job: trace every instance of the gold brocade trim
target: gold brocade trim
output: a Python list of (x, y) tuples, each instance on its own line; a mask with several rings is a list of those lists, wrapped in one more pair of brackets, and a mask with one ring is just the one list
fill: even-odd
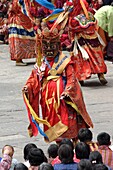
[(49, 80), (57, 81), (59, 77), (60, 76), (49, 76), (46, 78), (44, 78), (43, 82), (42, 89), (44, 89), (46, 84), (47, 84)]
[[(45, 134), (48, 136), (49, 142), (51, 142), (55, 140), (65, 132), (68, 130), (68, 126), (65, 125), (61, 123), (61, 121), (58, 122), (58, 123), (51, 127), (46, 131), (45, 130)], [(46, 139), (44, 140), (48, 142)]]
[[(69, 63), (71, 59), (70, 58), (66, 58), (63, 62), (59, 67), (57, 71), (56, 69), (57, 73), (57, 74), (61, 74), (65, 68), (68, 63)], [(65, 56), (62, 52), (61, 55), (60, 54), (58, 62), (53, 64), (52, 69), (55, 69), (60, 62)]]
[(85, 39), (87, 38), (88, 39), (96, 39), (97, 37), (96, 31), (95, 33), (94, 33), (90, 35), (91, 34), (88, 34), (84, 33), (86, 34), (82, 33), (76, 34), (77, 38), (78, 39), (82, 37)]

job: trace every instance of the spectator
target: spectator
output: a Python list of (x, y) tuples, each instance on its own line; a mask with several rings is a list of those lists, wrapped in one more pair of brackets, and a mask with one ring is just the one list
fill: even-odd
[(30, 166), (29, 170), (38, 170), (39, 165), (44, 162), (47, 162), (47, 159), (42, 150), (38, 148), (31, 148), (28, 155), (28, 159), (30, 164)]
[(105, 36), (108, 43), (106, 45), (107, 52), (106, 53), (107, 57), (106, 59), (113, 61), (113, 22), (112, 24), (113, 18), (113, 1), (111, 4), (103, 6), (99, 9), (97, 10), (95, 14), (95, 18), (97, 19), (99, 28), (100, 28), (105, 32)]
[(48, 148), (47, 153), (48, 151), (48, 155), (49, 159), (48, 157), (48, 162), (52, 164), (53, 166), (52, 162), (54, 162), (54, 160), (58, 155), (58, 148), (59, 148), (57, 144), (50, 144), (50, 146)]
[[(90, 160), (94, 168), (95, 168), (95, 165), (98, 164), (103, 164), (102, 156), (98, 151), (95, 151), (91, 152), (89, 156), (89, 160)], [(106, 165), (107, 166), (109, 170), (111, 170), (111, 168), (110, 167)]]
[[(14, 158), (13, 157), (14, 153), (14, 149), (13, 146), (9, 145), (5, 145), (2, 149), (2, 153), (4, 156), (5, 151), (8, 150), (9, 150), (10, 154), (11, 159), (12, 157), (11, 161), (11, 165), (9, 170), (14, 170), (14, 166), (19, 162)], [(1, 161), (2, 163), (2, 160)]]
[(28, 168), (22, 163), (17, 163), (19, 164), (15, 165), (14, 170), (28, 170)]
[(24, 156), (24, 161), (25, 159), (24, 165), (28, 167), (29, 169), (30, 166), (28, 158), (28, 155), (31, 148), (37, 148), (37, 146), (33, 143), (28, 143), (24, 148), (23, 152)]
[(43, 163), (39, 166), (38, 170), (54, 170), (53, 166), (50, 164), (45, 162)]
[(97, 141), (99, 146), (98, 150), (102, 155), (103, 163), (109, 166), (113, 169), (113, 151), (108, 147), (111, 145), (110, 136), (109, 134), (105, 132), (100, 132), (102, 133), (99, 133), (97, 137)]
[(72, 147), (67, 144), (63, 144), (59, 147), (58, 151), (58, 155), (61, 162), (62, 163), (56, 164), (54, 166), (54, 170), (64, 170), (64, 169), (68, 170), (72, 169), (70, 170), (77, 170), (77, 162), (76, 164), (73, 160), (74, 155), (74, 151), (73, 151)]
[(85, 128), (81, 128), (78, 133), (78, 139), (81, 141), (79, 142), (83, 142), (89, 145), (90, 147), (90, 151), (93, 151), (98, 149), (98, 147), (97, 143), (92, 141), (93, 137), (93, 135), (91, 131), (89, 130), (91, 129)]
[(92, 170), (92, 165), (90, 161), (86, 159), (81, 159), (79, 163), (78, 162), (78, 166), (77, 170)]
[[(63, 140), (59, 143), (59, 147), (64, 144), (66, 144), (72, 147), (72, 150), (74, 150), (74, 146), (72, 141), (69, 139), (66, 138), (62, 139)], [(59, 160), (59, 156), (58, 156), (52, 161), (52, 165), (56, 164), (61, 163), (60, 158)], [(78, 158), (77, 160), (75, 153), (74, 155), (74, 159), (73, 157), (74, 162), (79, 162)]]
[(4, 150), (3, 157), (0, 163), (0, 170), (9, 170), (11, 166), (12, 156), (12, 149), (9, 147), (5, 147)]
[(108, 170), (108, 167), (106, 165), (102, 164), (96, 164), (94, 168), (92, 169), (95, 170)]
[(78, 142), (75, 148), (76, 158), (81, 160), (82, 159), (89, 159), (90, 149), (89, 145), (85, 144), (87, 143), (82, 142)]

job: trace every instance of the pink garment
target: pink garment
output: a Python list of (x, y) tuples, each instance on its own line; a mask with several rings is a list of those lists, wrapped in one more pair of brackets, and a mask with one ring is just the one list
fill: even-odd
[(9, 170), (9, 169), (11, 166), (11, 157), (8, 155), (3, 155), (3, 158), (1, 162), (0, 163), (0, 170)]
[[(53, 167), (56, 163), (57, 164), (61, 163), (61, 162), (58, 156), (54, 159), (53, 160), (51, 163)], [(80, 161), (80, 160), (76, 158), (76, 154), (74, 154), (74, 159), (73, 157), (74, 162), (79, 163)]]

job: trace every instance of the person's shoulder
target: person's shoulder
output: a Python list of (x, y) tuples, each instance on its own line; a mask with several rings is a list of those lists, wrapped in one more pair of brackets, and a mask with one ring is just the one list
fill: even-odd
[(74, 162), (73, 163), (65, 164), (59, 163), (61, 164), (55, 164), (54, 166), (54, 170), (60, 170), (58, 169), (62, 170), (66, 169), (69, 170), (67, 169), (71, 170), (69, 169), (74, 170), (78, 169), (77, 168), (78, 163)]

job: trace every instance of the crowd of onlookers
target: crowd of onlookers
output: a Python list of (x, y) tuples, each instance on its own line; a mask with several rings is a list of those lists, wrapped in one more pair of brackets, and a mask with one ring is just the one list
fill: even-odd
[(55, 143), (50, 144), (47, 149), (47, 153), (45, 153), (42, 149), (37, 147), (35, 143), (29, 143), (25, 146), (23, 150), (23, 154), (24, 162), (20, 162), (13, 158), (14, 150), (13, 146), (7, 145), (4, 146), (2, 150), (2, 156), (0, 162), (0, 170), (112, 170), (113, 168), (113, 152), (111, 146), (111, 138), (109, 134), (105, 132), (102, 132), (97, 135), (97, 141), (93, 143), (93, 134), (90, 130), (86, 128), (83, 128), (79, 130), (78, 135), (78, 139), (75, 145), (70, 139), (62, 139), (62, 140), (59, 144)]
[(8, 12), (11, 2), (11, 0), (0, 0), (0, 43), (3, 43), (8, 44)]

